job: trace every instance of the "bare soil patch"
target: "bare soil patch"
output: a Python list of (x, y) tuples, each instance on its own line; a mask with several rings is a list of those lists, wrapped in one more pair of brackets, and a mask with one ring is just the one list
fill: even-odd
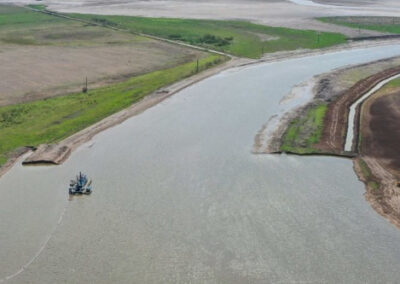
[(386, 95), (379, 95), (381, 96), (369, 100), (364, 104), (362, 114), (362, 126), (361, 130), (362, 136), (360, 148), (362, 153), (380, 160), (392, 173), (398, 175), (400, 178), (400, 150), (399, 146), (400, 136), (400, 130), (399, 126), (400, 116), (400, 90)]
[(89, 87), (93, 88), (141, 74), (161, 69), (165, 69), (191, 61), (195, 58), (205, 56), (204, 52), (124, 32), (38, 12), (14, 6), (0, 5), (0, 106), (19, 103), (79, 91), (82, 87), (87, 76), (90, 83)]
[[(400, 136), (400, 130), (398, 126), (398, 122), (400, 117), (400, 89), (393, 90), (385, 88), (372, 96), (363, 103), (360, 116), (361, 122), (360, 134), (362, 138), (359, 145), (360, 157), (355, 160), (355, 169), (358, 176), (366, 184), (366, 198), (377, 212), (388, 219), (400, 229), (400, 150), (399, 146)], [(368, 167), (367, 172), (361, 168)]]
[(19, 103), (67, 93), (79, 91), (82, 87), (87, 76), (91, 88), (122, 80), (132, 76), (170, 67), (193, 60), (194, 58), (203, 56), (203, 52), (146, 39), (140, 39), (131, 43), (88, 46), (42, 46), (0, 45), (0, 95), (0, 105), (5, 105)]

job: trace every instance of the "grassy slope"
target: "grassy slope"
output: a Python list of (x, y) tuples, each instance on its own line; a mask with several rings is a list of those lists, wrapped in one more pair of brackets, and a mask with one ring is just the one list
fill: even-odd
[(329, 17), (317, 18), (321, 21), (334, 24), (345, 26), (357, 29), (361, 28), (362, 29), (373, 30), (382, 32), (400, 34), (400, 18), (384, 17), (357, 17)]
[[(194, 74), (196, 67), (196, 63), (192, 62), (169, 69), (154, 72), (132, 78), (124, 82), (92, 90), (87, 94), (79, 93), (22, 104), (0, 107), (0, 164), (5, 162), (5, 154), (21, 146), (34, 146), (44, 143), (50, 143), (58, 141), (118, 111), (123, 109), (140, 100), (148, 94), (162, 87)], [(226, 58), (216, 55), (211, 55), (208, 57), (200, 60), (200, 71), (220, 62)]]
[(282, 139), (281, 151), (287, 152), (298, 153), (300, 154), (318, 152), (313, 147), (314, 144), (318, 143), (321, 137), (322, 133), (323, 121), (327, 108), (327, 104), (319, 104), (321, 105), (314, 106), (308, 109), (306, 113), (290, 122), (290, 124), (288, 128), (285, 132)]
[[(152, 18), (121, 16), (106, 16), (74, 14), (72, 16), (105, 24), (115, 26), (132, 31), (158, 36), (163, 38), (180, 40), (188, 43), (218, 50), (233, 54), (239, 56), (253, 58), (259, 58), (264, 53), (303, 48), (308, 48), (313, 49), (327, 47), (337, 44), (344, 43), (346, 39), (344, 35), (333, 33), (319, 33), (315, 31), (305, 30), (299, 30), (284, 28), (264, 26), (242, 21), (227, 21), (205, 20), (181, 19)], [(261, 40), (265, 36), (276, 37), (272, 40)], [(207, 41), (206, 35), (214, 36), (215, 40)]]

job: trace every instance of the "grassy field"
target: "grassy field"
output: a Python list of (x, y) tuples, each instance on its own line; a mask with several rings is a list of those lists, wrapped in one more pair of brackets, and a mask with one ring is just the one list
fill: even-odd
[(165, 69), (206, 57), (208, 53), (136, 35), (126, 32), (121, 32), (102, 27), (49, 15), (14, 6), (0, 5), (0, 106), (19, 103), (80, 91), (87, 76), (90, 88), (94, 88), (126, 80), (128, 78), (157, 70)]
[(321, 104), (309, 108), (305, 114), (293, 120), (284, 134), (282, 140), (281, 151), (288, 152), (303, 154), (317, 152), (313, 147), (314, 144), (318, 143), (322, 134), (323, 121), (327, 108), (327, 104)]
[[(122, 44), (134, 41), (140, 37), (129, 36), (103, 28), (84, 24), (79, 22), (66, 19), (32, 11), (24, 8), (6, 5), (0, 5), (0, 44), (11, 44), (29, 46), (29, 45), (38, 46), (70, 46), (74, 47), (87, 46), (91, 46), (101, 44)], [(32, 5), (36, 8), (39, 5)]]
[(217, 50), (243, 57), (258, 58), (264, 53), (280, 51), (293, 50), (303, 48), (314, 49), (326, 47), (346, 42), (345, 36), (341, 34), (333, 33), (318, 32), (309, 30), (300, 30), (259, 25), (243, 21), (227, 21), (205, 20), (181, 19), (153, 18), (122, 16), (106, 16), (75, 14), (70, 15), (74, 17), (92, 21), (98, 23), (117, 27), (128, 30), (135, 33), (142, 33), (156, 36), (168, 39), (178, 40), (195, 45)]
[(12, 26), (16, 24), (21, 25), (29, 25), (42, 24), (50, 22), (53, 23), (58, 23), (66, 20), (59, 18), (50, 16), (40, 13), (33, 13), (29, 10), (14, 6), (4, 5), (0, 5), (0, 27), (8, 26)]
[(352, 16), (345, 16), (341, 17), (329, 17), (317, 18), (323, 22), (345, 26), (357, 29), (362, 29), (378, 31), (388, 33), (400, 34), (400, 17), (366, 17), (358, 16), (360, 17)]
[[(124, 82), (92, 90), (87, 94), (79, 93), (21, 104), (0, 107), (0, 165), (6, 161), (7, 153), (21, 146), (36, 146), (43, 143), (50, 143), (59, 141), (84, 128), (114, 113), (123, 109), (140, 100), (148, 94), (162, 87), (194, 74), (196, 70), (196, 62), (191, 62), (172, 68), (153, 72), (132, 78)], [(211, 55), (199, 61), (200, 71), (222, 62), (227, 58), (217, 55)]]

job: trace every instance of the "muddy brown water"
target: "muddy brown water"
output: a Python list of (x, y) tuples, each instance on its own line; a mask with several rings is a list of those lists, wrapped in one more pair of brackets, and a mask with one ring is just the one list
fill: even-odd
[[(100, 134), (74, 152), (65, 164), (55, 167), (22, 167), (19, 163), (0, 179), (0, 282), (11, 283), (277, 283), (300, 282), (325, 283), (373, 283), (396, 282), (400, 277), (400, 231), (373, 211), (363, 197), (364, 185), (356, 179), (350, 160), (325, 157), (311, 157), (260, 155), (251, 154), (255, 134), (269, 118), (309, 99), (307, 95), (278, 104), (293, 86), (318, 74), (348, 64), (365, 62), (400, 54), (399, 45), (348, 51), (260, 65), (227, 71), (192, 86), (138, 116)], [(69, 180), (81, 169), (94, 180), (94, 194), (68, 199), (67, 188)]]

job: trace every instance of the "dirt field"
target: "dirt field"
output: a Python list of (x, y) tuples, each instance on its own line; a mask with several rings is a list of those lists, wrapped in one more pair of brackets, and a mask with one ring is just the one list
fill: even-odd
[(88, 77), (90, 89), (96, 87), (134, 75), (148, 72), (173, 66), (193, 59), (197, 56), (201, 56), (200, 52), (148, 40), (117, 46), (73, 47), (61, 47), (47, 46), (43, 47), (33, 46), (26, 46), (8, 47), (1, 46), (0, 59), (0, 105), (12, 104), (76, 91), (82, 88), (86, 77)]
[(385, 88), (370, 98), (363, 104), (361, 118), (361, 129), (362, 137), (360, 145), (360, 151), (362, 155), (371, 157), (379, 160), (381, 164), (400, 179), (400, 150), (399, 146), (400, 136), (400, 129), (398, 123), (400, 119), (400, 91), (398, 88), (395, 90), (388, 90)]
[[(134, 75), (171, 67), (204, 56), (203, 52), (137, 36), (126, 33), (113, 31), (105, 28), (89, 26), (69, 20), (63, 20), (55, 23), (35, 22), (31, 25), (22, 25), (17, 23), (12, 25), (0, 25), (0, 106), (28, 101), (76, 91), (82, 89), (86, 76), (89, 81), (89, 89), (125, 79)], [(7, 12), (4, 7), (0, 5), (0, 11)]]
[(391, 94), (383, 96), (371, 101), (370, 103), (364, 106), (363, 124), (361, 148), (362, 152), (379, 159), (385, 162), (385, 164), (400, 175), (400, 150), (399, 146), (400, 136), (400, 130), (398, 122), (400, 121), (400, 92), (396, 92)]
[(359, 177), (366, 185), (366, 198), (378, 213), (387, 218), (400, 229), (400, 151), (399, 147), (400, 131), (398, 124), (400, 117), (399, 106), (400, 108), (400, 88), (391, 88), (385, 87), (379, 91), (364, 102), (361, 109), (361, 139), (359, 147), (360, 152), (360, 156), (355, 162), (355, 168)]

